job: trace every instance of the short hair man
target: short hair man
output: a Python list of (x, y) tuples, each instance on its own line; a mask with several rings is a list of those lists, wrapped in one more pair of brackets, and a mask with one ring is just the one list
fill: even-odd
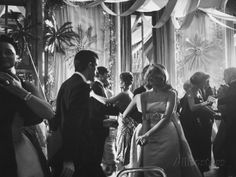
[(78, 52), (75, 56), (74, 60), (75, 72), (72, 76), (63, 83), (59, 91), (57, 99), (56, 118), (60, 124), (62, 132), (62, 147), (60, 153), (60, 158), (63, 163), (60, 170), (56, 172), (55, 176), (60, 176), (60, 174), (64, 175), (69, 174), (74, 176), (85, 177), (94, 177), (95, 171), (93, 164), (93, 155), (92, 142), (89, 113), (90, 111), (90, 85), (87, 81), (93, 81), (94, 79), (97, 63), (98, 57), (96, 53), (92, 51), (88, 50), (83, 50)]

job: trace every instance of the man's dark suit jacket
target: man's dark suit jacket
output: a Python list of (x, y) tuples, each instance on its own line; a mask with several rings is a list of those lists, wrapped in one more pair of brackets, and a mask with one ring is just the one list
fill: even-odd
[(234, 171), (233, 174), (236, 175), (236, 150), (235, 152), (236, 146), (236, 81), (235, 81), (230, 84), (228, 89), (226, 92), (225, 96), (221, 98), (219, 98), (218, 102), (218, 106), (224, 106), (224, 108), (221, 113), (222, 113), (222, 117), (225, 121), (225, 129), (226, 135), (225, 139), (224, 144), (226, 155), (226, 162), (233, 170)]
[(81, 164), (87, 164), (92, 157), (90, 157), (92, 152), (91, 145), (91, 130), (89, 116), (90, 85), (85, 82), (80, 75), (74, 74), (67, 80), (63, 83), (59, 91), (57, 99), (56, 120), (58, 125), (62, 126), (62, 141), (63, 139), (62, 147), (60, 152), (62, 156), (62, 161), (70, 161)]

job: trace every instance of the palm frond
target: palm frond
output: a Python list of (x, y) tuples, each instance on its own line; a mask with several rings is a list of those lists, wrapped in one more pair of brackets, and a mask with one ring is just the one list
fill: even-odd
[[(66, 22), (60, 27), (59, 27), (56, 25), (49, 25), (48, 21), (47, 23), (46, 34), (44, 38), (45, 44), (45, 50), (51, 53), (54, 52), (65, 54), (65, 50), (67, 46), (71, 46), (75, 44), (71, 41), (75, 40), (75, 39), (77, 35), (73, 30), (72, 23), (70, 22)], [(53, 46), (53, 50), (52, 48)]]

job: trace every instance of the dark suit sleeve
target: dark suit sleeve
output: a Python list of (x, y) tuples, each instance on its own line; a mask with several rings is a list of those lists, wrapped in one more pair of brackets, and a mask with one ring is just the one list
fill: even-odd
[(139, 88), (135, 89), (133, 93), (133, 97), (139, 93), (139, 89), (137, 89)]
[(100, 96), (106, 97), (105, 96), (105, 94), (103, 88), (101, 84), (97, 82), (95, 82), (92, 87), (92, 89), (94, 92), (95, 93)]
[(133, 97), (136, 96), (136, 95), (146, 91), (145, 87), (143, 86), (142, 86), (138, 87), (138, 88), (134, 90), (133, 95)]
[(81, 159), (81, 155), (82, 153), (86, 153), (86, 148), (88, 148), (88, 144), (87, 139), (88, 135), (87, 131), (89, 130), (88, 124), (89, 114), (89, 92), (90, 90), (88, 85), (86, 84), (79, 84), (81, 85), (76, 85), (72, 87), (70, 92), (69, 93), (67, 102), (68, 106), (68, 110), (65, 114), (65, 118), (63, 126), (63, 145), (62, 149), (63, 153), (63, 157), (65, 161), (71, 161), (76, 159), (79, 160)]
[[(96, 100), (93, 100), (94, 108), (98, 114), (103, 115), (103, 116), (106, 115), (118, 115), (119, 113), (119, 108), (114, 105), (110, 103), (111, 104), (105, 104), (105, 105)], [(105, 97), (106, 97), (103, 87), (100, 83), (96, 82), (95, 82), (92, 88), (93, 92), (100, 96)]]
[(229, 96), (223, 97), (218, 100), (218, 105), (231, 104), (236, 104), (236, 95), (231, 95)]

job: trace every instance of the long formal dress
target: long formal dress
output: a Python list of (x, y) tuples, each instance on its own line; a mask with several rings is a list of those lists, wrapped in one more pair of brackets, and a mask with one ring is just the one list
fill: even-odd
[[(141, 133), (142, 125), (140, 124), (136, 129), (132, 138), (131, 152), (135, 152), (131, 156), (130, 160), (131, 162), (128, 167), (159, 167), (163, 168), (168, 177), (200, 177), (201, 175), (193, 159), (190, 149), (186, 140), (181, 126), (177, 118), (177, 114), (173, 112), (170, 122), (162, 128), (150, 136), (147, 143), (143, 146), (136, 145), (136, 139)], [(152, 103), (148, 103), (144, 104), (146, 110), (144, 110), (141, 105), (143, 101), (139, 100), (137, 106), (140, 112), (143, 112), (143, 116), (150, 121), (150, 129), (159, 122), (166, 108), (167, 101), (159, 101)], [(144, 175), (146, 177), (154, 177), (159, 175), (154, 172), (145, 172)]]
[[(178, 136), (176, 129), (172, 121), (170, 121), (166, 126), (158, 131), (151, 135), (146, 145), (144, 145), (143, 152), (143, 166), (154, 166), (161, 167), (166, 170), (167, 176), (171, 176), (180, 177), (181, 175), (180, 167), (177, 163), (177, 159), (178, 159), (180, 154)], [(157, 124), (161, 119), (162, 114), (165, 112), (166, 104), (166, 102), (157, 102), (153, 103), (147, 103), (146, 107), (147, 109), (145, 117), (150, 121), (150, 128), (151, 128)], [(156, 176), (154, 172), (147, 172), (146, 171), (145, 176), (152, 177)]]
[(117, 163), (122, 163), (122, 167), (118, 165), (117, 171), (121, 170), (123, 167), (123, 165), (127, 165), (129, 163), (130, 149), (130, 144), (132, 135), (134, 130), (137, 125), (135, 121), (130, 117), (128, 116), (124, 118), (122, 115), (122, 114), (131, 101), (132, 99), (133, 94), (129, 91), (125, 92), (121, 92), (119, 95), (119, 98), (116, 103), (116, 104), (119, 108), (121, 114), (118, 117), (118, 123), (116, 139), (116, 159)]
[[(35, 114), (28, 106), (24, 100), (22, 100), (1, 87), (0, 88), (0, 105), (1, 109), (0, 118), (0, 139), (1, 143), (0, 148), (0, 176), (9, 177), (24, 177), (33, 176), (37, 177), (48, 176), (50, 171), (43, 153), (37, 138), (35, 132), (32, 132), (30, 127), (42, 122), (42, 119)], [(22, 87), (36, 96), (40, 95), (35, 87), (31, 83), (21, 81)]]
[[(212, 119), (211, 121), (212, 116), (210, 113), (203, 109), (199, 109), (195, 111), (191, 111), (189, 106), (187, 102), (185, 105), (183, 114), (181, 116), (181, 123), (183, 127), (186, 138), (189, 144), (194, 158), (201, 172), (204, 172), (209, 170), (209, 166), (211, 163), (211, 143), (212, 123)], [(193, 97), (194, 100), (196, 104), (203, 102), (203, 97), (199, 94), (195, 95), (191, 94), (189, 96)]]

